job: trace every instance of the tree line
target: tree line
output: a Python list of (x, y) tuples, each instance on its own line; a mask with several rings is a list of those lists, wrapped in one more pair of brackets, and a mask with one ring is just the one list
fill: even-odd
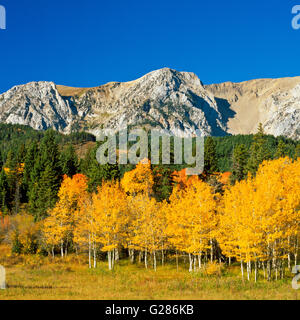
[[(102, 183), (95, 192), (88, 193), (88, 178), (80, 173), (70, 178), (65, 175), (58, 194), (58, 200), (54, 208), (48, 211), (48, 217), (39, 224), (39, 243), (52, 257), (59, 252), (62, 257), (66, 256), (70, 248), (77, 253), (88, 253), (89, 268), (96, 267), (99, 253), (106, 253), (109, 269), (112, 270), (124, 252), (131, 262), (144, 263), (146, 269), (151, 266), (156, 270), (158, 263), (164, 265), (167, 255), (175, 255), (177, 267), (180, 256), (188, 256), (190, 272), (201, 270), (208, 264), (216, 263), (229, 265), (234, 261), (240, 262), (242, 278), (246, 275), (248, 280), (252, 277), (256, 282), (260, 275), (268, 280), (284, 278), (286, 269), (296, 265), (299, 248), (300, 196), (300, 159), (294, 160), (287, 157), (263, 161), (254, 177), (249, 174), (247, 178), (225, 188), (223, 193), (219, 193), (210, 185), (196, 176), (182, 180), (174, 187), (169, 200), (157, 201), (153, 195), (154, 176), (149, 159), (139, 163), (134, 170), (128, 171), (120, 181), (114, 180)], [(28, 241), (25, 236), (24, 247)]]
[[(158, 256), (164, 264), (166, 254), (172, 252), (177, 256), (184, 254), (188, 255), (190, 260), (190, 270), (199, 268), (209, 261), (240, 261), (243, 274), (245, 264), (248, 278), (253, 267), (256, 275), (261, 267), (270, 279), (271, 270), (283, 277), (285, 261), (290, 266), (292, 260), (297, 261), (298, 239), (294, 232), (299, 226), (299, 209), (295, 204), (298, 198), (292, 199), (288, 194), (297, 193), (297, 189), (282, 186), (289, 175), (297, 182), (299, 178), (299, 167), (295, 166), (296, 160), (300, 155), (300, 144), (292, 140), (267, 136), (259, 125), (258, 133), (252, 136), (239, 136), (218, 138), (208, 137), (205, 141), (205, 163), (203, 175), (189, 179), (178, 171), (185, 166), (154, 166), (147, 162), (136, 165), (100, 165), (96, 159), (97, 142), (89, 149), (84, 158), (79, 159), (74, 148), (74, 142), (94, 141), (93, 137), (82, 135), (59, 140), (57, 132), (49, 130), (35, 138), (27, 140), (21, 139), (21, 143), (9, 150), (3, 159), (2, 170), (0, 174), (0, 208), (2, 216), (13, 216), (14, 233), (9, 235), (13, 251), (17, 253), (35, 253), (39, 251), (55, 255), (59, 251), (62, 256), (72, 252), (88, 250), (90, 266), (93, 258), (95, 266), (98, 254), (107, 252), (111, 269), (125, 248), (131, 260), (143, 260), (148, 267), (148, 256), (153, 261), (155, 269)], [(264, 220), (276, 224), (281, 215), (287, 219), (285, 206), (280, 212), (285, 213), (271, 217), (263, 211), (254, 221), (248, 215), (256, 204), (258, 209), (267, 200), (262, 197), (264, 181), (271, 181), (276, 180), (278, 190), (286, 189), (288, 193), (282, 194), (272, 193), (274, 197), (270, 203), (270, 216), (276, 206), (292, 201), (295, 206), (288, 211), (296, 220), (295, 224), (287, 220), (282, 221), (285, 229), (278, 231), (279, 236), (274, 243), (269, 238), (267, 248), (260, 244), (261, 237), (265, 237), (270, 226), (259, 234), (253, 247), (249, 247), (250, 238), (224, 239), (227, 234), (237, 235), (240, 228), (249, 233), (248, 229)], [(222, 151), (230, 161), (230, 185), (225, 184), (218, 179)], [(281, 163), (280, 168), (274, 167), (273, 175), (259, 174), (266, 163), (270, 166)], [(26, 131), (31, 129), (11, 126), (12, 136), (26, 136)], [(284, 159), (288, 165), (284, 176), (277, 174), (283, 164), (277, 159)], [(109, 220), (115, 223), (111, 227), (115, 233), (111, 234)], [(181, 231), (180, 235), (172, 235), (172, 230)], [(289, 234), (288, 238), (282, 237), (283, 230)], [(201, 224), (195, 222), (203, 214)], [(237, 225), (228, 226), (228, 222), (235, 222)], [(194, 229), (184, 223), (190, 221)], [(171, 221), (182, 222), (173, 226)], [(227, 230), (223, 235), (217, 230)], [(189, 241), (194, 241), (195, 246), (192, 252), (193, 247)], [(197, 232), (204, 235), (197, 239)], [(237, 212), (235, 221), (232, 212)], [(262, 175), (259, 186), (256, 183)], [(241, 210), (247, 205), (248, 211)], [(111, 210), (110, 215), (103, 214)], [(72, 143), (64, 143), (70, 139)], [(184, 212), (188, 216), (180, 216)], [(7, 231), (7, 219), (5, 223)]]

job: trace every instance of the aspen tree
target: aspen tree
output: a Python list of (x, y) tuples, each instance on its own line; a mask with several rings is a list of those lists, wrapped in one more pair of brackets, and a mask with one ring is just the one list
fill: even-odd
[(70, 178), (65, 175), (58, 193), (58, 201), (53, 209), (49, 211), (49, 215), (44, 224), (44, 232), (46, 235), (46, 240), (48, 239), (51, 243), (51, 245), (60, 244), (61, 254), (62, 257), (67, 254), (68, 245), (72, 241), (74, 228), (76, 220), (76, 213), (80, 208), (82, 202), (85, 197), (87, 188), (87, 179), (83, 174), (78, 174)]
[(108, 265), (110, 270), (114, 269), (115, 257), (115, 251), (124, 240), (126, 236), (126, 229), (128, 222), (128, 216), (126, 195), (120, 187), (119, 182), (112, 181), (110, 182), (103, 182), (101, 187), (98, 187), (98, 192), (92, 195), (92, 213), (95, 221), (96, 229), (96, 241), (102, 245), (101, 251), (108, 253)]
[(166, 232), (168, 236), (168, 240), (174, 247), (177, 251), (187, 253), (189, 256), (190, 265), (189, 270), (192, 271), (194, 263), (194, 269), (196, 269), (195, 259), (198, 255), (199, 267), (201, 267), (202, 255), (205, 251), (211, 248), (213, 238), (217, 222), (216, 207), (216, 202), (211, 187), (199, 179), (192, 179), (185, 189), (181, 189), (178, 185), (174, 190), (170, 198), (170, 204), (166, 214), (167, 224)]

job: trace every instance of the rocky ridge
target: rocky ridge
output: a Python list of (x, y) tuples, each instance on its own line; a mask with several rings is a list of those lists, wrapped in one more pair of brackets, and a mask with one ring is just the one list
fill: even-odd
[(51, 127), (65, 134), (75, 130), (84, 130), (98, 135), (101, 129), (109, 129), (117, 131), (128, 125), (132, 127), (143, 127), (165, 129), (177, 136), (187, 136), (195, 134), (197, 129), (205, 136), (211, 135), (220, 136), (230, 134), (243, 134), (255, 132), (259, 122), (263, 123), (266, 132), (276, 136), (281, 135), (292, 138), (299, 139), (300, 133), (300, 77), (293, 78), (253, 80), (241, 83), (225, 83), (205, 86), (195, 74), (190, 72), (180, 72), (167, 68), (163, 68), (149, 73), (139, 79), (129, 82), (114, 82), (93, 88), (74, 88), (56, 85), (52, 82), (34, 82), (14, 87), (5, 93), (0, 95), (0, 122), (28, 125), (35, 129), (44, 130)]

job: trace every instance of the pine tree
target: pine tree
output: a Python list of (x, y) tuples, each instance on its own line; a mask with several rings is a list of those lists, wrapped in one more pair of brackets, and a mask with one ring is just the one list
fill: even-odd
[(36, 159), (38, 155), (38, 145), (36, 141), (32, 142), (31, 142), (28, 148), (25, 156), (24, 165), (24, 171), (22, 184), (22, 188), (26, 193), (26, 201), (28, 201), (29, 197), (29, 192), (32, 181), (31, 179), (31, 175), (34, 169)]
[(119, 180), (121, 175), (118, 164), (110, 164), (100, 165), (96, 158), (96, 154), (98, 146), (95, 147), (89, 149), (85, 157), (80, 164), (80, 168), (81, 172), (85, 174), (89, 178), (88, 183), (88, 188), (89, 192), (96, 192), (98, 186), (101, 186), (103, 181)]
[(204, 172), (206, 175), (210, 175), (212, 174), (218, 170), (218, 166), (216, 152), (216, 145), (212, 137), (207, 137), (205, 141), (204, 152)]
[(47, 130), (41, 142), (39, 156), (37, 157), (33, 172), (31, 174), (31, 179), (32, 181), (29, 194), (29, 207), (34, 215), (36, 220), (40, 220), (47, 216), (47, 210), (53, 207), (57, 199), (57, 194), (62, 178), (61, 168), (59, 164), (59, 153), (58, 146), (55, 140), (55, 134), (53, 130)]
[(236, 146), (233, 153), (233, 164), (232, 168), (233, 168), (231, 177), (230, 178), (231, 183), (235, 183), (236, 181), (240, 181), (243, 179), (247, 176), (247, 169), (248, 153), (246, 148), (244, 144), (242, 144)]
[(4, 169), (2, 169), (0, 175), (0, 209), (3, 213), (7, 213), (9, 208), (9, 199), (10, 201), (9, 187), (7, 177), (5, 172)]
[(59, 186), (57, 177), (56, 172), (52, 169), (50, 165), (47, 165), (44, 171), (41, 173), (37, 187), (37, 194), (35, 216), (35, 220), (39, 221), (46, 217), (48, 209), (53, 208), (56, 202), (57, 198), (57, 193)]
[(70, 144), (71, 145), (68, 145), (66, 149), (62, 151), (61, 155), (60, 156), (60, 164), (62, 169), (62, 173), (68, 175), (70, 178), (78, 172), (79, 163), (78, 165), (78, 158), (75, 151), (74, 147)]
[(247, 165), (247, 170), (254, 176), (260, 164), (265, 160), (267, 160), (271, 158), (270, 151), (268, 148), (267, 143), (266, 136), (263, 129), (262, 124), (260, 123), (258, 128), (258, 132), (254, 135), (254, 140), (251, 146), (250, 150), (250, 154)]
[(14, 213), (18, 213), (22, 196), (21, 193), (21, 185), (23, 173), (23, 165), (18, 161), (22, 161), (23, 157), (23, 152), (22, 147), (14, 153), (10, 150), (8, 154), (6, 162), (4, 166), (4, 170), (6, 171), (8, 184), (9, 188), (10, 200), (11, 204), (10, 206), (14, 211)]
[(300, 157), (300, 144), (297, 144), (296, 149), (295, 147), (295, 151), (294, 158), (297, 159)]
[(276, 159), (284, 157), (287, 155), (287, 149), (286, 145), (283, 140), (280, 140), (278, 144), (276, 152), (274, 158)]
[(157, 166), (153, 168), (154, 179), (153, 192), (155, 197), (157, 201), (160, 201), (168, 199), (172, 192), (173, 184), (174, 184), (173, 177), (171, 169), (165, 166)]

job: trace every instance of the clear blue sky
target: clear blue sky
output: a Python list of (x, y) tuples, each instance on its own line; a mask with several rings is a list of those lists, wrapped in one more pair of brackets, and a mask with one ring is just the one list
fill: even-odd
[(130, 0), (116, 0), (112, 1), (92, 0), (78, 1), (72, 0), (0, 0), (0, 5), (5, 5), (7, 12), (7, 30), (0, 30), (0, 93), (14, 86), (32, 81), (51, 80), (58, 84), (74, 86), (95, 86), (111, 81), (129, 81), (141, 76), (150, 71), (164, 67), (168, 67), (183, 71), (194, 71), (204, 83), (215, 83), (227, 81), (241, 81), (256, 78), (292, 76), (300, 75), (300, 31), (293, 30), (291, 26), (292, 15), (291, 8), (300, 1), (278, 0), (216, 0), (212, 1), (194, 0)]

